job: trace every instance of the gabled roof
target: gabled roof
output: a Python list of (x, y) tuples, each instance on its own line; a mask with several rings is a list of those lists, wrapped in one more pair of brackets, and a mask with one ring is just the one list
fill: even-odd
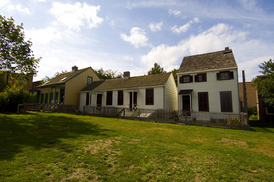
[(91, 67), (87, 67), (87, 68), (80, 69), (76, 71), (73, 71), (61, 74), (53, 78), (38, 86), (39, 87), (49, 86), (51, 85), (62, 84), (66, 82), (79, 74), (89, 69), (91, 69)]
[(127, 89), (141, 87), (152, 86), (156, 86), (165, 85), (171, 73), (164, 73), (160, 74), (157, 74), (141, 76), (126, 78), (111, 79), (103, 81), (97, 81), (93, 82), (86, 87), (82, 90), (80, 91), (99, 91), (103, 90), (122, 89)]
[(219, 69), (230, 68), (237, 68), (237, 66), (233, 53), (231, 49), (227, 50), (214, 52), (196, 55), (184, 57), (184, 58), (178, 71), (179, 72), (177, 73), (202, 71)]

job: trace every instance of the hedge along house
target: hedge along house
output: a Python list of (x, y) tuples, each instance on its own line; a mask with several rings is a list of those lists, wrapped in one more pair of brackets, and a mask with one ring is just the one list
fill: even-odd
[(183, 113), (183, 111), (190, 111), (189, 115), (197, 113), (194, 119), (199, 120), (211, 120), (214, 116), (209, 113), (219, 113), (219, 116), (227, 114), (240, 114), (240, 107), (238, 85), (238, 76), (237, 65), (232, 50), (226, 47), (225, 50), (203, 54), (195, 55), (186, 57), (185, 56), (177, 73), (178, 77), (178, 101), (179, 115)]
[(103, 81), (94, 82), (86, 87), (80, 91), (80, 111), (83, 111), (83, 107), (85, 106), (108, 107), (125, 108), (131, 111), (137, 109), (148, 109), (155, 110), (159, 109), (170, 110), (178, 110), (177, 101), (177, 89), (172, 73), (166, 73), (133, 77), (130, 77), (130, 72), (124, 72), (124, 78), (115, 79), (111, 79)]
[(94, 81), (96, 81), (100, 80), (99, 78), (91, 67), (83, 68), (85, 69), (79, 69), (78, 71), (78, 67), (74, 66), (71, 72), (64, 73), (57, 76), (53, 78), (38, 86), (37, 88), (40, 92), (39, 91), (38, 97), (39, 103), (57, 104), (72, 105), (79, 105), (79, 91), (81, 90)]

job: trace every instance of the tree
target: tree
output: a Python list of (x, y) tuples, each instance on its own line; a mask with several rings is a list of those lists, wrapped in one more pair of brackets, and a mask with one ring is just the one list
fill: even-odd
[(258, 77), (252, 80), (257, 90), (259, 95), (263, 98), (265, 103), (269, 106), (274, 106), (274, 62), (271, 58), (269, 61), (266, 61), (260, 64), (259, 63), (259, 68), (263, 70), (259, 71), (261, 73), (265, 76), (263, 77)]
[(32, 43), (30, 40), (24, 41), (25, 37), (23, 29), (23, 24), (19, 25), (15, 25), (14, 19), (5, 17), (0, 15), (0, 70), (5, 70), (6, 75), (7, 83), (10, 76), (19, 80), (25, 79), (23, 80), (27, 81), (30, 76), (35, 76), (37, 73), (38, 64), (41, 58), (36, 59), (31, 49)]
[(161, 68), (160, 65), (159, 65), (156, 63), (154, 63), (154, 67), (150, 68), (152, 69), (148, 71), (148, 75), (157, 74), (161, 73), (165, 73), (164, 68)]
[(172, 72), (175, 82), (176, 86), (178, 86), (177, 79), (178, 81), (177, 74), (178, 69), (173, 69)]
[(107, 79), (111, 79), (122, 78), (122, 73), (115, 71), (113, 71), (110, 69), (104, 71), (103, 68), (99, 68), (101, 69), (95, 70), (95, 72), (99, 78), (103, 80)]

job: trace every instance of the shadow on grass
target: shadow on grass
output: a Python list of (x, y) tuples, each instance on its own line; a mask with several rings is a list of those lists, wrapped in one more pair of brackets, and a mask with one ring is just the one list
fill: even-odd
[(49, 114), (19, 114), (21, 115), (12, 114), (0, 115), (0, 160), (12, 160), (16, 154), (21, 152), (23, 147), (30, 146), (37, 150), (48, 148), (57, 147), (61, 150), (66, 152), (70, 152), (73, 148), (69, 144), (62, 142), (62, 139), (72, 138), (76, 138), (81, 135), (89, 135), (98, 136), (107, 135), (106, 132), (113, 132), (105, 129), (100, 129), (97, 125), (72, 118), (68, 117)]
[(259, 132), (270, 133), (274, 133), (274, 123), (261, 122), (260, 120), (249, 120), (249, 124), (251, 128), (251, 131)]

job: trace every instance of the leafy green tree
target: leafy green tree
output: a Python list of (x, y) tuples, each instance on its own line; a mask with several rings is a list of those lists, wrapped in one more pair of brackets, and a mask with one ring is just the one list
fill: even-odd
[(107, 79), (111, 79), (122, 78), (122, 73), (115, 71), (113, 71), (110, 69), (104, 71), (103, 68), (99, 68), (101, 69), (95, 70), (95, 72), (99, 78), (103, 80)]
[(266, 61), (258, 65), (261, 70), (260, 73), (261, 73), (266, 77), (258, 77), (254, 79), (253, 78), (253, 82), (259, 95), (263, 98), (265, 103), (269, 106), (274, 106), (274, 62), (271, 58), (269, 61)]
[(176, 86), (178, 86), (177, 79), (178, 81), (177, 74), (178, 69), (173, 69), (172, 72), (175, 82)]
[[(14, 19), (5, 17), (0, 15), (0, 70), (5, 70), (7, 82), (9, 85), (9, 77), (16, 78), (14, 79), (20, 80), (24, 79), (26, 82), (30, 76), (35, 76), (37, 73), (38, 64), (41, 58), (35, 58), (31, 49), (32, 43), (30, 40), (25, 41), (25, 37), (23, 29), (23, 24), (19, 25), (15, 25)], [(24, 82), (19, 82), (22, 83)]]
[(156, 63), (154, 63), (154, 67), (150, 68), (152, 69), (148, 71), (148, 75), (157, 74), (161, 73), (165, 73), (164, 68), (160, 68), (162, 67)]

